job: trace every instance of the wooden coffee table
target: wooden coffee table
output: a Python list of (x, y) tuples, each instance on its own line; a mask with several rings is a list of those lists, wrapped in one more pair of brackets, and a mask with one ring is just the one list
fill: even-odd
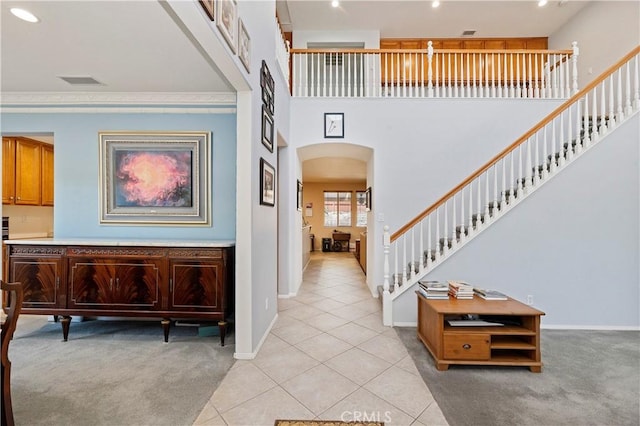
[[(453, 298), (446, 300), (427, 299), (417, 291), (418, 301), (418, 337), (424, 344), (434, 358), (438, 370), (447, 370), (450, 365), (460, 364), (475, 365), (526, 366), (533, 372), (542, 372), (542, 365), (540, 347), (540, 317), (545, 313), (513, 299), (505, 300), (488, 301), (476, 296), (471, 300), (460, 300)], [(449, 320), (464, 319), (468, 316), (500, 325), (482, 326), (475, 325), (451, 326)]]

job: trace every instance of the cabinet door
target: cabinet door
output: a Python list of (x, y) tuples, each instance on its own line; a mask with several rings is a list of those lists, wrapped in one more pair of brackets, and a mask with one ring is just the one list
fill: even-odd
[(169, 306), (171, 310), (184, 311), (224, 312), (225, 294), (224, 296), (225, 270), (224, 260), (220, 259), (170, 259), (170, 289)]
[(151, 260), (137, 259), (131, 259), (124, 262), (110, 259), (92, 259), (74, 258), (69, 260), (70, 308), (117, 309), (124, 306), (128, 309), (148, 310), (158, 307), (159, 293), (160, 265)]
[(26, 205), (40, 205), (41, 165), (41, 152), (40, 143), (27, 140), (17, 139), (15, 147), (15, 204)]
[(42, 163), (41, 172), (41, 205), (46, 206), (54, 206), (54, 150), (52, 145), (46, 144), (41, 145), (41, 165)]
[(4, 137), (2, 138), (3, 146), (2, 169), (2, 204), (13, 204), (15, 197), (15, 139)]
[(66, 299), (63, 270), (63, 262), (62, 257), (10, 257), (9, 275), (8, 280), (12, 282), (22, 282), (24, 289), (24, 297), (23, 308), (39, 308), (41, 309), (64, 308)]

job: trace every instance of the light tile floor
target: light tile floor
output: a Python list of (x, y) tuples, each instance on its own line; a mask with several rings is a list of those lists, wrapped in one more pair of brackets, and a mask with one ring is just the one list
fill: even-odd
[(393, 328), (382, 326), (380, 301), (372, 296), (365, 283), (365, 276), (353, 254), (314, 252), (304, 273), (302, 285), (296, 298), (278, 300), (279, 316), (255, 359), (236, 362), (204, 408), (193, 425), (273, 425), (276, 419), (311, 419), (357, 421), (382, 421), (387, 425), (447, 425), (445, 418)]

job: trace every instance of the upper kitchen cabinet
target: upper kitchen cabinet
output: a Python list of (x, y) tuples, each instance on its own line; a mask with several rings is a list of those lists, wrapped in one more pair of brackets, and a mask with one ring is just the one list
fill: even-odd
[(41, 206), (53, 206), (53, 146), (23, 137), (3, 137), (3, 204), (26, 205)]

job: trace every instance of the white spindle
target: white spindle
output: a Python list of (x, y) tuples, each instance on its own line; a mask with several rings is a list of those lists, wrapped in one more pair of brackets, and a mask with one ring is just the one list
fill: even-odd
[(427, 262), (426, 264), (428, 268), (431, 265), (432, 261), (431, 252), (432, 254), (431, 233), (431, 221), (432, 213), (428, 215), (427, 220)]
[(619, 69), (616, 73), (618, 78), (617, 79), (617, 120), (619, 123), (623, 121), (624, 120), (624, 116), (622, 96), (622, 73)]
[(571, 96), (571, 71), (570, 58), (568, 55), (565, 62), (563, 66), (563, 70), (565, 71), (565, 97), (568, 98)]
[(631, 90), (630, 61), (623, 65), (623, 66), (626, 71), (625, 100), (625, 115), (628, 116), (632, 114)]
[(390, 285), (389, 280), (389, 263), (390, 239), (389, 226), (385, 225), (383, 229), (383, 239), (384, 255), (383, 278), (383, 289), (385, 293), (389, 292)]
[(606, 79), (599, 84), (601, 89), (600, 102), (601, 100), (600, 111), (601, 116), (600, 125), (600, 134), (602, 135), (607, 132), (608, 129), (606, 103), (607, 99), (606, 92)]
[(394, 261), (395, 265), (394, 266), (394, 292), (399, 290), (399, 280), (400, 278), (398, 266), (398, 241), (396, 241), (394, 245), (394, 252), (395, 250)]
[(436, 85), (436, 97), (440, 97), (441, 95), (441, 88), (443, 84), (440, 77), (440, 64), (442, 61), (442, 56), (441, 54), (436, 56), (436, 62), (435, 66), (436, 74), (435, 80), (437, 84)]
[[(543, 180), (547, 178), (549, 173), (548, 168), (546, 162), (548, 161), (547, 138), (548, 129), (546, 126), (543, 130), (543, 163), (542, 178)], [(549, 167), (550, 169), (550, 164)]]
[(498, 163), (497, 161), (494, 165), (494, 171), (493, 175), (494, 179), (493, 191), (494, 195), (493, 200), (493, 211), (494, 209), (493, 215), (495, 216), (499, 207), (499, 203), (498, 182)]
[(515, 78), (513, 59), (513, 53), (509, 53), (510, 71), (510, 78), (511, 82), (509, 95), (511, 98), (515, 98), (515, 87), (514, 76)]
[(473, 72), (473, 96), (474, 98), (478, 96), (476, 81), (476, 67), (477, 69), (476, 59), (477, 55), (475, 53), (473, 56), (473, 68), (472, 66)]
[(533, 98), (533, 90), (532, 69), (532, 61), (531, 54), (528, 54), (528, 76), (529, 80), (528, 89), (528, 93), (527, 97), (531, 98), (532, 96)]
[(403, 51), (402, 56), (402, 65), (401, 67), (399, 63), (398, 75), (402, 82), (402, 90), (401, 95), (402, 97), (406, 97), (406, 87), (407, 89), (406, 82), (407, 84), (406, 77), (406, 55)]
[(449, 233), (448, 226), (448, 200), (446, 200), (444, 204), (443, 221), (444, 219), (443, 236), (443, 240), (444, 242), (443, 247), (443, 251), (446, 255), (449, 251), (448, 238)]
[(572, 118), (571, 114), (572, 110), (572, 106), (570, 104), (567, 109), (568, 118), (567, 121), (567, 133), (568, 131), (567, 138), (567, 151), (566, 156), (567, 160), (571, 160), (573, 157), (573, 149), (572, 126)]
[(474, 232), (473, 219), (473, 186), (471, 182), (469, 185), (469, 212), (468, 227), (467, 225), (468, 231), (468, 236), (472, 236)]
[(520, 72), (520, 55), (516, 53), (516, 67), (517, 85), (516, 90), (515, 97), (520, 98), (521, 96), (521, 84), (522, 76)]
[(484, 212), (484, 223), (487, 224), (489, 220), (490, 216), (489, 206), (490, 192), (489, 187), (490, 189), (490, 185), (489, 170), (491, 169), (487, 169), (484, 174), (485, 174), (485, 198), (484, 205), (485, 203)]
[(636, 55), (634, 63), (635, 63), (634, 72), (634, 87), (633, 104), (633, 108), (637, 110), (640, 106), (640, 76), (639, 69), (640, 55)]
[(466, 70), (467, 74), (466, 81), (465, 87), (466, 85), (466, 92), (465, 96), (467, 97), (471, 97), (472, 96), (471, 87), (471, 65), (470, 67), (471, 55), (467, 53), (466, 58)]
[(533, 172), (533, 185), (536, 186), (540, 183), (540, 173), (541, 173), (540, 169), (539, 146), (539, 130), (535, 135), (535, 146), (534, 150), (535, 154), (535, 159), (534, 164), (535, 164)]
[(407, 254), (406, 245), (407, 234), (405, 234), (402, 238), (402, 260), (401, 264), (402, 274), (402, 278), (401, 285), (405, 285), (407, 281)]
[(583, 133), (583, 147), (585, 148), (589, 146), (591, 141), (590, 136), (589, 108), (589, 94), (585, 92), (584, 101), (584, 108)]
[(439, 211), (439, 207), (437, 207), (435, 211), (436, 221), (436, 236), (435, 243), (436, 251), (435, 260), (436, 262), (440, 260), (441, 253), (440, 246), (440, 232)]
[[(547, 169), (546, 164), (542, 173), (545, 178), (548, 176), (548, 173), (552, 173), (556, 170), (556, 163), (553, 157), (555, 150), (555, 146), (551, 145), (551, 160), (549, 160), (549, 171), (547, 174)], [(543, 149), (544, 161), (547, 161), (549, 157), (547, 153), (547, 133), (549, 133), (549, 127), (548, 125), (544, 127), (544, 147)]]
[(466, 240), (465, 229), (465, 211), (464, 192), (464, 187), (460, 192), (461, 197), (460, 198), (461, 205), (460, 212), (460, 242), (464, 242)]
[(481, 222), (483, 210), (482, 209), (482, 201), (481, 182), (481, 178), (480, 176), (476, 179), (477, 185), (477, 195), (476, 226), (478, 230), (481, 226)]
[(546, 62), (544, 67), (545, 75), (545, 82), (544, 89), (545, 87), (546, 98), (550, 98), (552, 95), (552, 89), (550, 63), (551, 65), (550, 59), (548, 54), (547, 56), (547, 62)]
[(502, 187), (500, 202), (500, 208), (502, 211), (505, 207), (506, 201), (506, 157), (503, 157), (500, 161), (501, 165), (502, 177), (502, 182), (501, 189)]
[(523, 165), (522, 152), (523, 148), (521, 144), (518, 148), (518, 176), (517, 185), (519, 190), (522, 190), (522, 193), (524, 193), (524, 181), (523, 176), (524, 178)]
[(552, 75), (553, 83), (553, 98), (556, 99), (559, 97), (558, 88), (558, 65), (557, 67), (558, 62), (557, 55), (553, 53), (553, 59), (552, 63), (553, 69), (553, 77)]
[(416, 266), (415, 261), (416, 263), (415, 254), (415, 226), (411, 228), (411, 240), (410, 261), (411, 269), (410, 273), (411, 279), (414, 279), (416, 274)]
[(457, 231), (456, 210), (456, 202), (455, 193), (452, 198), (452, 227), (453, 231), (452, 232), (452, 249), (456, 248), (457, 244)]
[(427, 74), (428, 78), (428, 97), (434, 97), (433, 84), (433, 50), (432, 41), (428, 41), (427, 55), (428, 61), (428, 70)]
[(424, 54), (420, 54), (419, 56), (420, 60), (420, 96), (423, 97), (425, 96), (424, 85), (425, 81), (424, 68), (424, 60), (425, 56)]
[(523, 143), (526, 145), (525, 160), (525, 165), (524, 163), (525, 170), (524, 179), (525, 177), (524, 184), (523, 182), (525, 193), (529, 192), (529, 190), (532, 184), (532, 163), (531, 142), (530, 138)]
[(599, 119), (597, 107), (597, 86), (592, 91), (593, 95), (592, 106), (592, 121), (591, 125), (592, 125), (591, 137), (593, 142), (597, 141), (599, 139), (598, 128)]
[(516, 197), (517, 185), (517, 181), (516, 181), (514, 165), (515, 149), (511, 151), (510, 156), (510, 182), (516, 182), (516, 186), (511, 186), (510, 189), (510, 197), (512, 202), (515, 197)]
[(539, 77), (538, 73), (539, 71), (538, 60), (539, 56), (538, 54), (534, 54), (534, 60), (535, 80), (534, 78), (535, 84), (535, 88), (534, 97), (539, 98), (540, 96), (540, 92)]
[(452, 88), (451, 86), (452, 82), (451, 57), (451, 53), (447, 53), (447, 68), (448, 66), (447, 73), (448, 76), (447, 81), (447, 94), (446, 96), (450, 98), (452, 94)]
[(582, 118), (580, 108), (581, 103), (579, 101), (574, 104), (576, 108), (576, 120), (575, 124), (576, 138), (575, 153), (577, 154), (581, 152), (582, 150), (582, 145), (581, 134), (580, 134)]
[(419, 267), (420, 273), (422, 273), (426, 265), (425, 266), (424, 247), (424, 231), (423, 226), (424, 220), (423, 218), (420, 222), (419, 239)]

